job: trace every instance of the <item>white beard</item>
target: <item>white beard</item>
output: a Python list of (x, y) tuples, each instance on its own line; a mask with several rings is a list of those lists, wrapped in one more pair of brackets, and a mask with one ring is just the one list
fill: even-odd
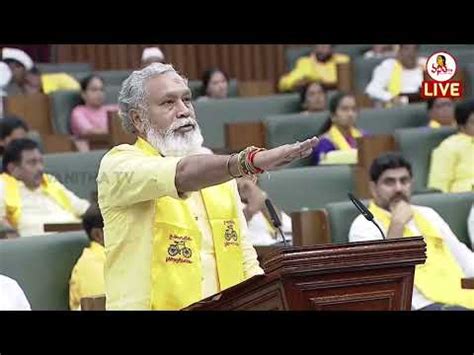
[[(199, 126), (196, 121), (192, 119), (185, 120), (187, 121), (181, 120), (172, 125), (167, 130), (156, 130), (151, 127), (147, 127), (146, 132), (146, 138), (149, 143), (162, 154), (166, 156), (180, 157), (198, 153), (202, 150), (203, 138)], [(195, 125), (193, 130), (183, 133), (185, 134), (173, 131), (177, 128), (188, 123), (194, 123)]]

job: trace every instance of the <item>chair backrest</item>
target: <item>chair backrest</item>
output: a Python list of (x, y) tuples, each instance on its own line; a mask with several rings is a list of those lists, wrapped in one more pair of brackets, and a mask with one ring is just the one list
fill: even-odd
[(400, 151), (405, 158), (411, 163), (414, 180), (414, 191), (420, 192), (426, 190), (431, 157), (431, 152), (445, 139), (456, 132), (456, 128), (445, 128), (433, 129), (426, 127), (417, 128), (399, 129), (395, 131), (394, 136)]
[(33, 310), (69, 310), (69, 281), (72, 269), (80, 256), (84, 248), (88, 246), (89, 240), (85, 233), (81, 231), (55, 234), (42, 236), (25, 237), (0, 241), (0, 273), (15, 279), (23, 290)]
[(120, 84), (116, 85), (109, 85), (105, 87), (105, 103), (108, 104), (117, 104), (121, 86)]
[(263, 175), (259, 180), (260, 187), (265, 191), (275, 204), (281, 208), (287, 213), (308, 209), (312, 209), (323, 208), (327, 203), (338, 201), (345, 200), (347, 192), (353, 192), (354, 188), (353, 184), (351, 166), (347, 165), (342, 165), (338, 166), (322, 166), (287, 169), (271, 172), (269, 177)]
[(39, 93), (23, 95), (17, 95), (6, 97), (4, 102), (5, 104), (4, 109), (5, 113), (15, 115), (25, 120), (29, 127), (29, 128), (37, 131), (43, 135), (51, 134), (53, 129), (50, 117), (51, 115), (50, 99), (47, 95)]
[(401, 128), (406, 128), (426, 126), (428, 123), (428, 118), (425, 103), (416, 103), (405, 106), (390, 108), (389, 109), (381, 108), (361, 109), (356, 124), (360, 128), (366, 130), (371, 134), (390, 134), (395, 130)]
[[(460, 241), (470, 247), (470, 242), (467, 227), (467, 220), (471, 207), (474, 202), (474, 193), (432, 193), (428, 194), (412, 195), (411, 204), (430, 207), (436, 210), (448, 224)], [(328, 216), (331, 235), (331, 239), (333, 243), (345, 243), (349, 241), (348, 236), (353, 220), (358, 216), (358, 212), (351, 202), (345, 202), (331, 203), (326, 206)], [(368, 200), (363, 203), (367, 206)]]
[(359, 93), (364, 93), (367, 85), (368, 85), (372, 78), (373, 70), (385, 59), (377, 58), (369, 58), (359, 57), (354, 59), (353, 64), (353, 80), (354, 90)]
[(330, 114), (328, 111), (318, 113), (310, 114), (304, 114), (300, 113), (294, 114), (272, 115), (264, 117), (264, 124), (266, 132), (266, 147), (271, 148), (286, 144), (293, 143), (297, 141), (302, 141), (317, 134)]
[(104, 150), (97, 150), (83, 153), (74, 152), (68, 153), (45, 154), (44, 159), (46, 172), (52, 174), (64, 185), (78, 196), (85, 199), (90, 199), (92, 193), (97, 190), (97, 185), (96, 180), (101, 159), (106, 151)]
[(265, 97), (233, 98), (217, 100), (198, 101), (194, 103), (197, 119), (200, 125), (204, 139), (204, 145), (213, 148), (223, 148), (225, 145), (225, 123), (262, 121), (265, 116), (270, 114), (283, 113), (298, 112), (299, 108), (299, 100), (297, 94), (285, 94), (283, 95), (274, 95)]
[(81, 103), (80, 91), (74, 90), (62, 90), (50, 93), (52, 119), (54, 132), (61, 134), (70, 134), (70, 119), (73, 108)]
[(67, 73), (72, 74), (79, 72), (92, 72), (92, 67), (90, 63), (71, 62), (73, 63), (37, 63), (36, 65), (39, 70), (43, 73), (56, 73), (63, 72)]

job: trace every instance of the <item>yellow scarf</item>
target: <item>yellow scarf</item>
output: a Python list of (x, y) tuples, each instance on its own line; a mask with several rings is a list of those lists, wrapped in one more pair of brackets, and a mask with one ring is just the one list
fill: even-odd
[[(18, 224), (21, 217), (21, 200), (19, 188), (19, 183), (17, 179), (10, 175), (3, 172), (0, 176), (3, 180), (5, 185), (5, 194), (4, 198), (6, 209), (6, 218), (13, 227), (18, 228)], [(54, 177), (47, 174), (43, 174), (43, 180), (40, 186), (41, 190), (48, 195), (64, 209), (74, 214), (71, 203), (64, 188), (58, 183)]]
[[(186, 202), (182, 200), (169, 197), (163, 197), (157, 200), (155, 213), (152, 267), (151, 309), (177, 310), (202, 299), (202, 269), (200, 256), (202, 237), (201, 232)], [(200, 190), (211, 228), (215, 254), (220, 290), (228, 288), (245, 280), (243, 265), (243, 254), (238, 216), (238, 207), (232, 186), (230, 182)], [(158, 152), (140, 137), (134, 145), (148, 155), (159, 156)]]
[(403, 67), (401, 63), (397, 60), (396, 60), (393, 68), (388, 86), (388, 90), (394, 97), (399, 95), (401, 93), (402, 85), (402, 77)]
[[(414, 283), (418, 290), (427, 298), (434, 302), (452, 305), (459, 305), (467, 308), (474, 309), (474, 290), (461, 289), (461, 280), (464, 276), (463, 271), (457, 263), (436, 227), (420, 213), (413, 209), (414, 221), (418, 229), (422, 235), (426, 244), (426, 252), (427, 258), (425, 264), (416, 266)], [(379, 207), (372, 201), (369, 206), (369, 209), (373, 214), (376, 219), (382, 223), (387, 231), (391, 221), (391, 215), (386, 211)], [(403, 233), (403, 237), (416, 236), (406, 225)]]
[[(347, 141), (346, 139), (338, 128), (333, 124), (331, 127), (328, 132), (328, 136), (332, 143), (335, 145), (338, 150), (349, 150), (353, 149)], [(362, 135), (361, 131), (353, 127), (352, 127), (350, 131), (352, 137), (355, 138), (361, 137)]]

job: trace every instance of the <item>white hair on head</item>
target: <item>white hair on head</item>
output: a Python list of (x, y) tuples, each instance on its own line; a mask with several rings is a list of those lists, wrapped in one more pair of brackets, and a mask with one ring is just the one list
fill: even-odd
[[(118, 99), (119, 109), (119, 113), (124, 130), (129, 133), (136, 133), (136, 130), (131, 120), (130, 112), (134, 110), (138, 111), (143, 118), (147, 117), (148, 105), (148, 93), (146, 89), (146, 83), (149, 79), (169, 72), (173, 72), (179, 75), (172, 65), (160, 63), (153, 63), (148, 66), (140, 70), (134, 71), (122, 84)], [(183, 80), (187, 83), (187, 81), (183, 76)]]

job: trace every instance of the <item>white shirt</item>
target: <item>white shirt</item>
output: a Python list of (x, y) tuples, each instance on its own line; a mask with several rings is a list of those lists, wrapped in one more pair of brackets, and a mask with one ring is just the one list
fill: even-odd
[(468, 217), (468, 232), (471, 242), (472, 247), (474, 248), (474, 203), (471, 208), (470, 213)]
[[(376, 67), (373, 72), (372, 79), (366, 88), (366, 92), (371, 98), (385, 102), (390, 101), (394, 96), (388, 91), (388, 87), (390, 80), (396, 61), (396, 59), (391, 58), (385, 60)], [(419, 58), (419, 65), (413, 69), (407, 69), (403, 68), (401, 82), (401, 92), (406, 94), (417, 93), (419, 92), (423, 79), (423, 71), (422, 67), (426, 61), (426, 58)]]
[(6, 276), (0, 274), (0, 310), (31, 310), (31, 307), (23, 291), (16, 281)]
[[(90, 204), (87, 200), (81, 199), (75, 195), (70, 191), (66, 189), (67, 195), (71, 202), (72, 207), (75, 212), (75, 215), (65, 210), (53, 199), (39, 188), (32, 190), (26, 187), (22, 181), (18, 181), (21, 201), (21, 214), (17, 230), (21, 237), (28, 236), (33, 236), (45, 234), (44, 229), (44, 224), (57, 223), (81, 223), (80, 217), (86, 211)], [(6, 219), (6, 209), (4, 197), (4, 182), (0, 179), (0, 220)]]
[[(462, 269), (466, 277), (470, 277), (474, 276), (474, 254), (466, 245), (459, 241), (452, 231), (449, 226), (436, 211), (428, 207), (412, 205), (411, 206), (433, 224), (439, 231), (450, 251)], [(360, 214), (352, 224), (349, 234), (349, 241), (353, 242), (360, 241), (365, 241), (382, 239), (380, 232), (373, 223), (367, 220)], [(412, 305), (413, 310), (420, 309), (433, 303), (434, 302), (424, 297), (422, 293), (414, 286), (413, 290)], [(407, 227), (417, 235), (421, 235), (413, 219), (408, 222)], [(386, 235), (387, 231), (381, 222), (375, 219), (377, 223)]]
[[(252, 244), (255, 245), (262, 246), (271, 245), (282, 241), (281, 235), (278, 233), (276, 236), (269, 227), (269, 223), (262, 212), (257, 212), (248, 222), (248, 237)], [(292, 240), (292, 225), (291, 218), (286, 214), (282, 211), (282, 218), (281, 220), (282, 224), (281, 228), (286, 240)]]

